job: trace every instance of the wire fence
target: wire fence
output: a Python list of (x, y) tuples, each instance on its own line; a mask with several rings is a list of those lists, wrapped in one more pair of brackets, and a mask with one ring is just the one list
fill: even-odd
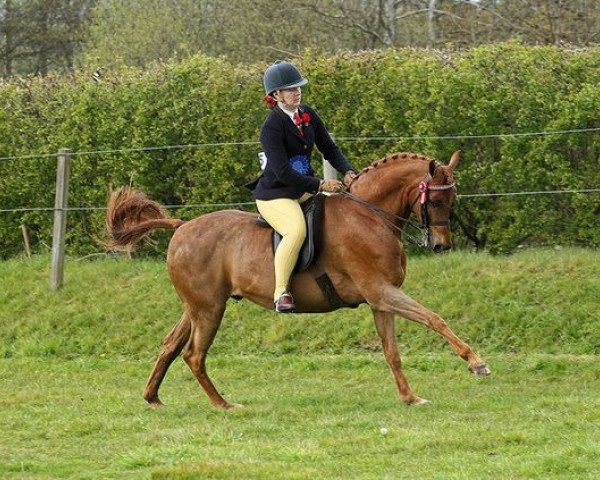
[[(56, 202), (54, 206), (20, 206), (12, 208), (0, 208), (0, 214), (17, 214), (9, 219), (21, 217), (21, 228), (26, 254), (31, 257), (31, 249), (27, 217), (35, 217), (26, 214), (39, 211), (42, 215), (32, 222), (36, 225), (42, 224), (47, 237), (47, 213), (54, 214), (54, 226), (52, 234), (52, 255), (50, 285), (54, 291), (63, 284), (67, 219), (67, 213), (72, 212), (77, 224), (78, 216), (80, 223), (75, 229), (87, 229), (89, 225), (99, 221), (99, 214), (107, 210), (107, 206), (66, 206), (68, 191), (69, 165), (74, 158), (89, 159), (88, 162), (93, 162), (95, 156), (116, 156), (108, 159), (110, 163), (115, 162), (117, 167), (121, 155), (132, 153), (164, 152), (212, 148), (243, 147), (256, 147), (261, 145), (259, 141), (241, 141), (237, 142), (215, 142), (169, 145), (72, 151), (63, 148), (57, 152), (44, 152), (0, 157), (0, 165), (4, 166), (5, 162), (17, 162), (8, 168), (19, 168), (21, 162), (39, 159), (58, 159), (56, 186)], [(364, 148), (371, 141), (376, 149), (381, 149), (387, 142), (460, 141), (479, 141), (487, 139), (506, 139), (543, 137), (557, 135), (565, 135), (592, 134), (600, 132), (600, 127), (488, 134), (369, 136), (335, 136), (336, 142), (356, 145), (356, 149)], [(584, 194), (589, 195), (600, 193), (600, 188), (566, 188), (564, 189), (492, 192), (478, 192), (458, 194), (458, 199), (467, 199), (513, 197)], [(201, 211), (235, 208), (255, 211), (255, 202), (230, 202), (179, 204), (166, 204), (162, 207), (168, 210), (188, 210), (181, 216), (194, 215)], [(323, 163), (323, 174), (326, 179), (335, 172), (328, 171), (328, 162)], [(45, 160), (40, 171), (49, 173)], [(83, 162), (80, 166), (86, 167), (89, 163)], [(38, 166), (29, 164), (36, 171)], [(205, 198), (220, 198), (217, 196), (209, 196)], [(58, 200), (64, 196), (63, 202)]]
[[(585, 128), (491, 134), (453, 135), (364, 136), (335, 136), (337, 142), (372, 142), (434, 140), (448, 141), (453, 140), (473, 140), (497, 138), (538, 137), (544, 136), (577, 134), (600, 132), (600, 127)], [(121, 154), (135, 152), (170, 151), (174, 150), (240, 146), (256, 146), (261, 143), (255, 141), (242, 141), (238, 142), (216, 142), (174, 145), (152, 146), (68, 152), (70, 157), (82, 157), (96, 155)], [(510, 197), (515, 196), (569, 194), (586, 194), (599, 193), (600, 189), (571, 189), (567, 190), (530, 191), (510, 192), (487, 192), (459, 194), (458, 198)], [(165, 209), (208, 209), (252, 206), (255, 202), (234, 202), (232, 203), (212, 203), (165, 205)], [(0, 161), (26, 160), (44, 158), (56, 158), (58, 153), (40, 153), (12, 156), (0, 157)], [(0, 208), (0, 213), (51, 212), (56, 211), (55, 207), (36, 207)], [(87, 211), (101, 211), (106, 210), (106, 206), (76, 206), (67, 208), (64, 211), (82, 212)]]
[[(579, 194), (600, 193), (600, 189), (580, 189), (576, 190), (560, 190), (510, 192), (490, 193), (458, 194), (457, 198), (509, 197), (514, 196), (539, 195), (560, 194)], [(235, 202), (231, 203), (214, 203), (163, 205), (162, 207), (166, 209), (204, 209), (225, 208), (253, 206), (256, 202)], [(25, 208), (4, 209), (0, 209), (0, 213), (38, 212), (53, 212), (57, 209), (54, 207), (37, 207)], [(102, 211), (106, 210), (107, 206), (97, 206), (95, 207), (70, 207), (60, 210), (69, 212)]]
[[(337, 142), (383, 142), (387, 141), (448, 140), (473, 140), (499, 138), (533, 137), (600, 132), (600, 127), (574, 129), (554, 130), (532, 132), (514, 132), (494, 134), (448, 135), (419, 135), (397, 136), (334, 136)], [(189, 144), (135, 147), (119, 149), (76, 151), (70, 153), (71, 157), (110, 154), (172, 150), (191, 149), (211, 147), (242, 146), (254, 146), (259, 145), (259, 141), (243, 141), (239, 142), (220, 142)], [(0, 157), (0, 161), (24, 160), (42, 158), (56, 158), (56, 152), (48, 152), (23, 155)]]
[[(31, 249), (27, 222), (28, 212), (38, 212), (42, 214), (34, 223), (46, 225), (48, 219), (44, 214), (51, 212), (54, 216), (54, 224), (52, 234), (52, 254), (50, 284), (51, 289), (56, 290), (62, 286), (64, 273), (67, 213), (72, 212), (74, 218), (81, 217), (82, 223), (76, 229), (98, 220), (100, 213), (107, 210), (106, 205), (98, 206), (67, 206), (69, 175), (69, 166), (73, 158), (90, 159), (78, 164), (84, 168), (94, 163), (94, 157), (114, 155), (109, 161), (118, 164), (120, 156), (129, 153), (170, 152), (208, 148), (249, 147), (255, 148), (261, 144), (257, 141), (241, 141), (237, 142), (215, 142), (89, 150), (71, 151), (63, 148), (57, 152), (42, 152), (0, 157), (0, 165), (19, 170), (20, 163), (38, 159), (58, 159), (56, 186), (56, 200), (54, 206), (20, 206), (12, 208), (0, 208), (0, 214), (17, 214), (9, 219), (21, 217), (21, 227), (26, 254), (31, 257)], [(334, 136), (337, 143), (352, 144), (358, 151), (372, 141), (374, 149), (381, 149), (389, 142), (468, 141), (479, 141), (487, 139), (505, 139), (530, 138), (563, 135), (593, 134), (600, 132), (600, 127), (570, 129), (482, 134), (438, 135), (349, 136)], [(600, 192), (600, 188), (572, 188), (568, 189), (538, 190), (504, 192), (477, 192), (460, 194), (456, 197), (467, 199), (534, 196), (539, 195), (570, 195), (581, 194), (590, 195)], [(188, 210), (183, 216), (199, 213), (190, 210), (206, 211), (233, 208), (255, 210), (255, 202), (222, 202), (218, 203), (172, 204), (162, 205), (167, 210)], [(327, 178), (336, 173), (330, 171), (330, 165), (323, 161), (323, 176)], [(44, 172), (44, 181), (48, 167), (44, 161), (39, 172)], [(219, 196), (209, 196), (204, 197), (218, 200)], [(35, 172), (38, 166), (29, 164)], [(43, 226), (42, 230), (47, 231), (47, 226)], [(5, 162), (18, 162), (11, 165)]]

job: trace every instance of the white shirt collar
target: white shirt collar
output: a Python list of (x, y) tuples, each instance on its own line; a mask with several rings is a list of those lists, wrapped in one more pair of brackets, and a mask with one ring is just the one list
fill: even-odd
[(294, 115), (298, 113), (298, 109), (293, 110), (295, 111), (290, 111), (283, 107), (281, 102), (278, 102), (280, 109), (290, 117), (293, 122), (294, 120)]

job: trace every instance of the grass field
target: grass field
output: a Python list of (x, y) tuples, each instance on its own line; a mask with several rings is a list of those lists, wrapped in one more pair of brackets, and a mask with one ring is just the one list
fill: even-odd
[(600, 294), (600, 252), (568, 249), (524, 252), (508, 258), (463, 253), (411, 259), (406, 291), (444, 316), (453, 329), (489, 361), (493, 376), (481, 379), (470, 376), (464, 363), (433, 332), (399, 319), (398, 330), (406, 373), (415, 393), (434, 402), (425, 408), (402, 405), (380, 350), (366, 307), (323, 315), (276, 316), (242, 301), (231, 305), (207, 365), (218, 387), (229, 400), (247, 405), (242, 409), (223, 413), (213, 408), (182, 361), (175, 362), (161, 390), (166, 409), (151, 410), (140, 396), (162, 337), (179, 316), (180, 307), (160, 261), (68, 261), (65, 287), (58, 293), (47, 292), (48, 258), (0, 262), (0, 426), (0, 478), (17, 479), (452, 479), (600, 479), (600, 382)]
[(227, 413), (212, 408), (181, 361), (176, 363), (164, 386), (163, 397), (169, 406), (158, 411), (147, 408), (139, 396), (149, 366), (138, 361), (81, 359), (40, 361), (32, 359), (0, 360), (3, 382), (0, 469), (4, 478), (157, 479), (473, 479), (595, 479), (600, 477), (600, 432), (599, 370), (596, 357), (516, 356), (491, 356), (494, 377), (479, 379), (470, 376), (460, 361), (449, 356), (419, 356), (408, 361), (405, 367), (416, 391), (435, 402), (429, 407), (407, 407), (400, 403), (380, 354), (333, 355), (217, 357), (209, 365), (219, 386), (233, 400), (247, 404), (245, 408)]

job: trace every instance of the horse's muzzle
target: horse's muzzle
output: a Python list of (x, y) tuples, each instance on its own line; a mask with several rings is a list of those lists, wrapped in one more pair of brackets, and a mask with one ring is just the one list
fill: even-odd
[(451, 244), (445, 244), (437, 243), (432, 246), (432, 250), (436, 253), (441, 253), (447, 251), (451, 249)]
[(445, 251), (450, 250), (452, 246), (451, 235), (449, 228), (443, 227), (434, 228), (429, 231), (428, 240), (429, 248), (436, 253), (441, 253)]

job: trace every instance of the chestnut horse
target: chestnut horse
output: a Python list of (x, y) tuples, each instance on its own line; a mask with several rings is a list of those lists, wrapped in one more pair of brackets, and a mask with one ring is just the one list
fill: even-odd
[[(438, 252), (451, 247), (449, 215), (455, 193), (453, 172), (459, 162), (460, 152), (455, 152), (447, 166), (419, 155), (402, 153), (391, 155), (372, 164), (360, 172), (349, 188), (350, 194), (337, 194), (327, 197), (324, 206), (322, 250), (318, 263), (330, 278), (340, 298), (349, 304), (367, 303), (372, 311), (377, 332), (381, 339), (385, 358), (393, 375), (400, 397), (408, 404), (430, 403), (412, 392), (402, 371), (395, 330), (394, 316), (398, 315), (422, 324), (443, 336), (475, 375), (488, 375), (490, 371), (482, 359), (463, 341), (455, 335), (440, 316), (422, 306), (400, 290), (406, 271), (406, 255), (401, 239), (402, 231), (412, 211), (427, 227), (428, 246)], [(213, 212), (186, 222), (168, 217), (162, 208), (139, 191), (121, 188), (110, 196), (107, 215), (107, 229), (112, 238), (112, 248), (131, 248), (154, 228), (176, 229), (168, 247), (167, 263), (170, 277), (184, 305), (184, 311), (180, 320), (165, 338), (144, 392), (144, 399), (154, 407), (161, 406), (158, 390), (169, 366), (184, 348), (183, 358), (214, 405), (226, 409), (238, 406), (225, 400), (212, 383), (205, 368), (207, 354), (222, 320), (228, 297), (242, 297), (268, 309), (273, 309), (274, 271), (270, 229), (259, 226), (256, 221), (256, 214), (232, 210)], [(298, 312), (314, 313), (334, 310), (309, 272), (293, 275), (291, 286)]]

